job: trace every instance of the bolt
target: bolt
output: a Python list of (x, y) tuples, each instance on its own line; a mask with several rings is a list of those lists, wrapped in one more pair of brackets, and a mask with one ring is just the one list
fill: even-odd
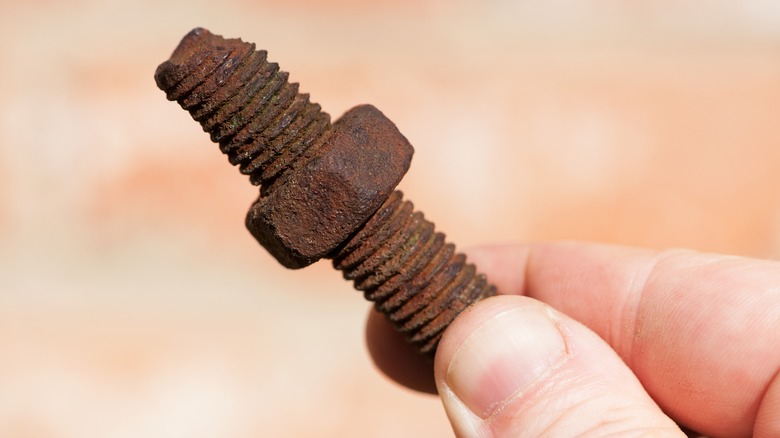
[(298, 84), (288, 82), (288, 74), (266, 59), (267, 51), (255, 51), (254, 44), (215, 35), (198, 27), (185, 36), (170, 58), (158, 67), (154, 77), (159, 88), (188, 111), (240, 171), (261, 188), (259, 196), (248, 212), (246, 224), (253, 236), (283, 265), (297, 270), (323, 258), (331, 258), (335, 267), (362, 292), (421, 353), (432, 358), (444, 330), (466, 306), (496, 293), (496, 289), (444, 238), (395, 188), (410, 166), (413, 148), (392, 122), (370, 104), (351, 109), (332, 125), (328, 114), (298, 91)]

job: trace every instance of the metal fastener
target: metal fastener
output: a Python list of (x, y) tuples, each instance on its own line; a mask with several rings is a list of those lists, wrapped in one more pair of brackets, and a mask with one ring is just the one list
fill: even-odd
[(327, 257), (391, 322), (422, 354), (432, 357), (443, 331), (466, 306), (496, 293), (495, 289), (445, 238), (395, 188), (409, 167), (414, 149), (393, 123), (372, 105), (355, 106), (332, 125), (328, 114), (298, 91), (298, 84), (288, 82), (288, 74), (267, 60), (267, 51), (256, 51), (254, 44), (235, 39), (226, 39), (198, 27), (185, 36), (168, 61), (159, 65), (154, 76), (158, 87), (190, 113), (229, 158), (261, 191), (248, 213), (245, 223), (255, 238), (286, 268), (300, 268)]

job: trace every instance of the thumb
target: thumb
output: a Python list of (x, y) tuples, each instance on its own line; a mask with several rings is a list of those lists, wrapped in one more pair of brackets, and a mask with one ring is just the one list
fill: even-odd
[(670, 418), (664, 414), (647, 394), (634, 375), (611, 348), (594, 333), (582, 325), (536, 300), (520, 296), (499, 296), (478, 303), (459, 316), (447, 330), (440, 343), (435, 360), (436, 383), (448, 416), (457, 435), (463, 437), (538, 436), (598, 436), (629, 433), (658, 436), (685, 436)]

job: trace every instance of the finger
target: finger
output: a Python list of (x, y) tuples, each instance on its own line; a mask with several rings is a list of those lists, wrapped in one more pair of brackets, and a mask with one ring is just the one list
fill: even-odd
[[(750, 435), (761, 405), (762, 419), (774, 410), (760, 404), (780, 364), (780, 341), (777, 327), (780, 322), (780, 270), (775, 262), (681, 251), (659, 252), (639, 249), (577, 243), (490, 247), (469, 251), (469, 257), (504, 294), (526, 294), (546, 302), (590, 327), (610, 344), (630, 366), (662, 408), (677, 420), (707, 434)], [(424, 375), (427, 371), (424, 365), (417, 372)], [(399, 336), (387, 330), (390, 339)]]
[[(679, 250), (662, 252), (602, 245), (567, 243), (514, 248), (527, 259), (526, 264), (515, 269), (514, 277), (506, 280), (507, 272), (496, 278), (504, 293), (525, 294), (547, 303), (591, 328), (611, 345), (635, 373), (653, 398), (675, 419), (702, 433), (715, 435), (742, 436), (751, 434), (763, 397), (780, 366), (780, 302), (780, 263)], [(493, 266), (500, 266), (509, 248), (500, 248), (496, 251), (488, 249), (470, 252), (470, 259), (491, 277)]]
[(658, 436), (684, 436), (672, 421), (666, 417), (644, 390), (636, 378), (609, 346), (589, 329), (533, 299), (515, 296), (502, 296), (488, 299), (475, 305), (465, 312), (448, 328), (443, 337), (435, 361), (436, 382), (448, 415), (458, 436), (469, 437), (516, 436), (617, 436), (631, 433)]
[(369, 315), (366, 327), (366, 342), (371, 357), (378, 368), (389, 377), (402, 385), (417, 391), (435, 394), (436, 390), (431, 363), (428, 359), (419, 354), (397, 331), (387, 320), (384, 315), (372, 309)]
[[(366, 341), (371, 358), (378, 369), (393, 380), (413, 390), (433, 394), (437, 393), (431, 362), (421, 357), (379, 312), (373, 309), (369, 313), (366, 329)], [(522, 273), (526, 262), (529, 247), (522, 247), (506, 245), (474, 250), (478, 257), (469, 256), (469, 261), (475, 263), (499, 289), (499, 294), (503, 291), (518, 291), (523, 289), (524, 285)], [(485, 264), (485, 271), (481, 263)]]

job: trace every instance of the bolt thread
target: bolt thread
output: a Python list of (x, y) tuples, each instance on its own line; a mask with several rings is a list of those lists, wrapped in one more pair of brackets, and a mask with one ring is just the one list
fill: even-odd
[(353, 280), (355, 289), (362, 291), (366, 298), (374, 303), (376, 309), (384, 314), (407, 339), (423, 354), (432, 357), (444, 330), (468, 305), (496, 293), (495, 287), (487, 282), (485, 275), (477, 273), (474, 265), (466, 263), (466, 256), (456, 252), (453, 244), (445, 242), (445, 234), (434, 231), (434, 224), (424, 219), (422, 212), (415, 212), (412, 203), (404, 200), (401, 191), (395, 191), (362, 228), (343, 244), (333, 257), (334, 267), (342, 271), (345, 279)]
[[(175, 100), (198, 122), (234, 165), (256, 185), (263, 185), (264, 191), (287, 172), (294, 171), (314, 155), (333, 133), (330, 118), (319, 105), (309, 102), (309, 95), (298, 93), (298, 84), (288, 82), (288, 73), (280, 71), (278, 64), (267, 62), (267, 51), (256, 51), (254, 44), (235, 39), (226, 39), (199, 28), (186, 35), (169, 60), (159, 65), (154, 78), (169, 100)], [(496, 290), (455, 248), (420, 212), (415, 212), (412, 203), (404, 200), (401, 191), (394, 191), (370, 219), (332, 254), (333, 264), (372, 302), (421, 353), (432, 358), (444, 330), (468, 305), (495, 294)]]
[(254, 185), (266, 185), (287, 171), (299, 165), (325, 143), (331, 132), (330, 116), (318, 105), (309, 101), (309, 94), (298, 93), (298, 84), (288, 82), (288, 73), (281, 71), (277, 63), (268, 62), (266, 50), (255, 51), (255, 44), (235, 39), (226, 39), (202, 29), (195, 29), (187, 35), (169, 60), (159, 66), (155, 75), (156, 82), (170, 100), (175, 100), (209, 133), (212, 140), (220, 145), (220, 150), (227, 155), (231, 164), (238, 165), (241, 173), (248, 175)]

